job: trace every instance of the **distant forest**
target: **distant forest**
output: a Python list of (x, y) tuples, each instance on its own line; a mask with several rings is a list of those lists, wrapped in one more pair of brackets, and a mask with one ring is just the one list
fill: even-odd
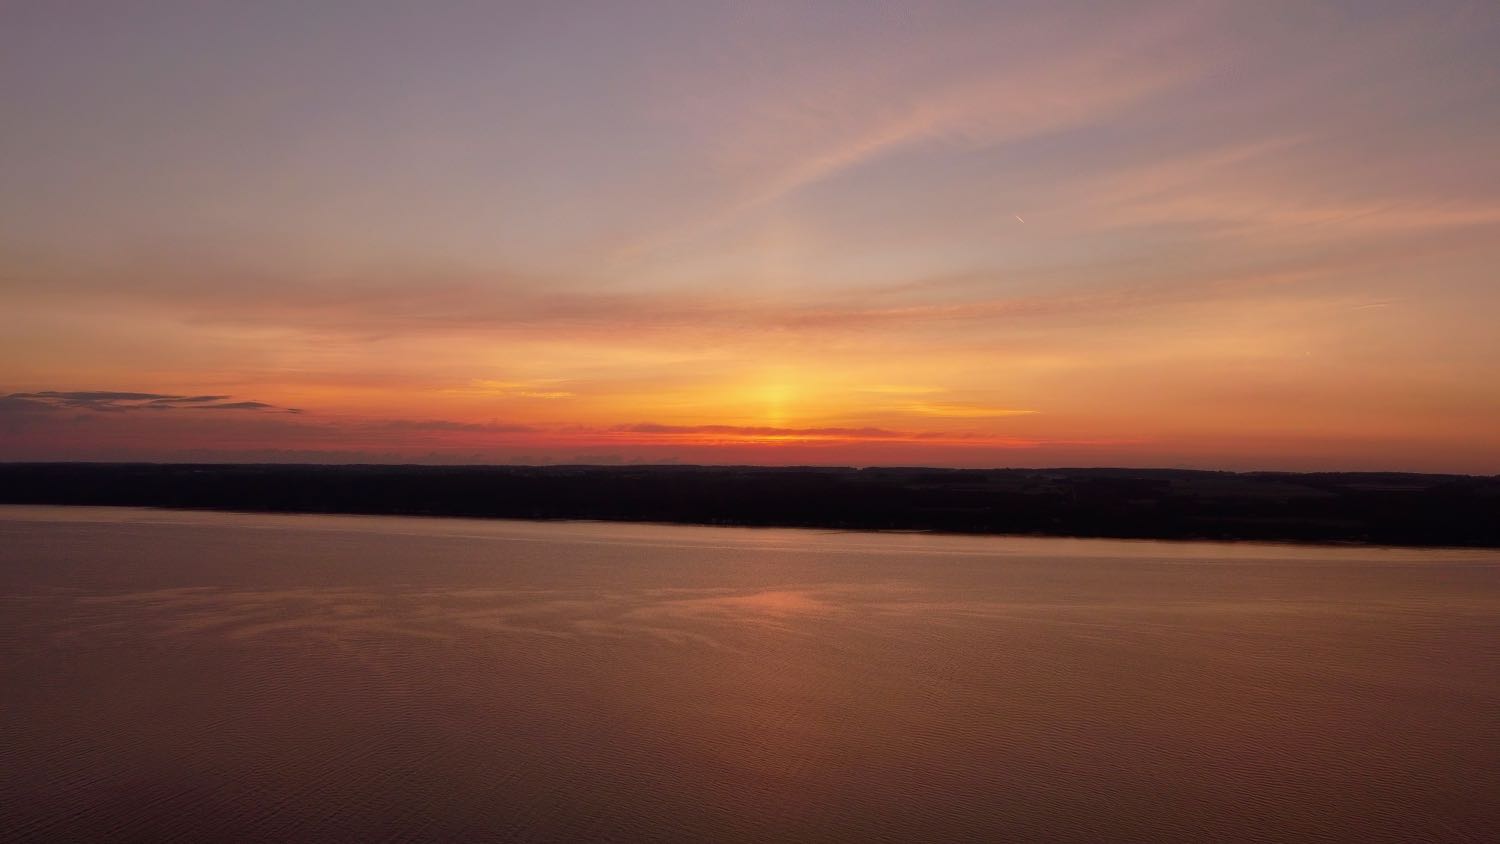
[(723, 525), (1100, 537), (1374, 543), (1395, 545), (1500, 547), (1500, 477), (1382, 473), (1239, 473), (1177, 470), (1095, 469), (995, 469), (637, 466), (472, 467), (316, 465), (0, 464), (0, 504), (114, 505), (307, 513), (388, 514), (488, 518), (616, 520)]

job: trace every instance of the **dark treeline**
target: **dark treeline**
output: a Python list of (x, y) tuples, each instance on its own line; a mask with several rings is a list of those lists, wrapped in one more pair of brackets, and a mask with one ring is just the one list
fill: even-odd
[(146, 506), (257, 511), (680, 522), (702, 524), (1034, 534), (1089, 537), (1194, 538), (1500, 547), (1500, 478), (1386, 473), (1244, 473), (1129, 469), (979, 470), (880, 468), (617, 466), (504, 467), (86, 464), (0, 464), (0, 503)]

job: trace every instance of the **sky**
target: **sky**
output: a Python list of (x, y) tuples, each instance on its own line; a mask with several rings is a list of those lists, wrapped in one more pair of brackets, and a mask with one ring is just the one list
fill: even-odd
[(0, 20), (0, 460), (1111, 466), (1500, 473), (1500, 3), (1441, 0), (883, 3), (879, 2), (154, 2), (7, 0)]

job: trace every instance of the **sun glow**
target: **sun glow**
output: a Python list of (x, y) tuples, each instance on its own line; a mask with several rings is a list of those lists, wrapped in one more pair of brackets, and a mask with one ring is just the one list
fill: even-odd
[(765, 409), (765, 420), (768, 425), (778, 427), (786, 425), (790, 405), (795, 395), (795, 390), (785, 383), (777, 381), (767, 385), (762, 390), (762, 397)]

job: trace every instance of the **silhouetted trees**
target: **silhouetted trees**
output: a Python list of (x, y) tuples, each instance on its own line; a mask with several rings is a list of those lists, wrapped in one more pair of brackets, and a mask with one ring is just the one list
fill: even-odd
[(615, 466), (504, 467), (86, 464), (4, 464), (0, 466), (0, 503), (118, 505), (263, 511), (678, 522), (704, 524), (1033, 534), (1110, 537), (1242, 539), (1500, 547), (1500, 478), (1382, 473), (1243, 473), (1121, 469), (985, 470), (886, 468)]

